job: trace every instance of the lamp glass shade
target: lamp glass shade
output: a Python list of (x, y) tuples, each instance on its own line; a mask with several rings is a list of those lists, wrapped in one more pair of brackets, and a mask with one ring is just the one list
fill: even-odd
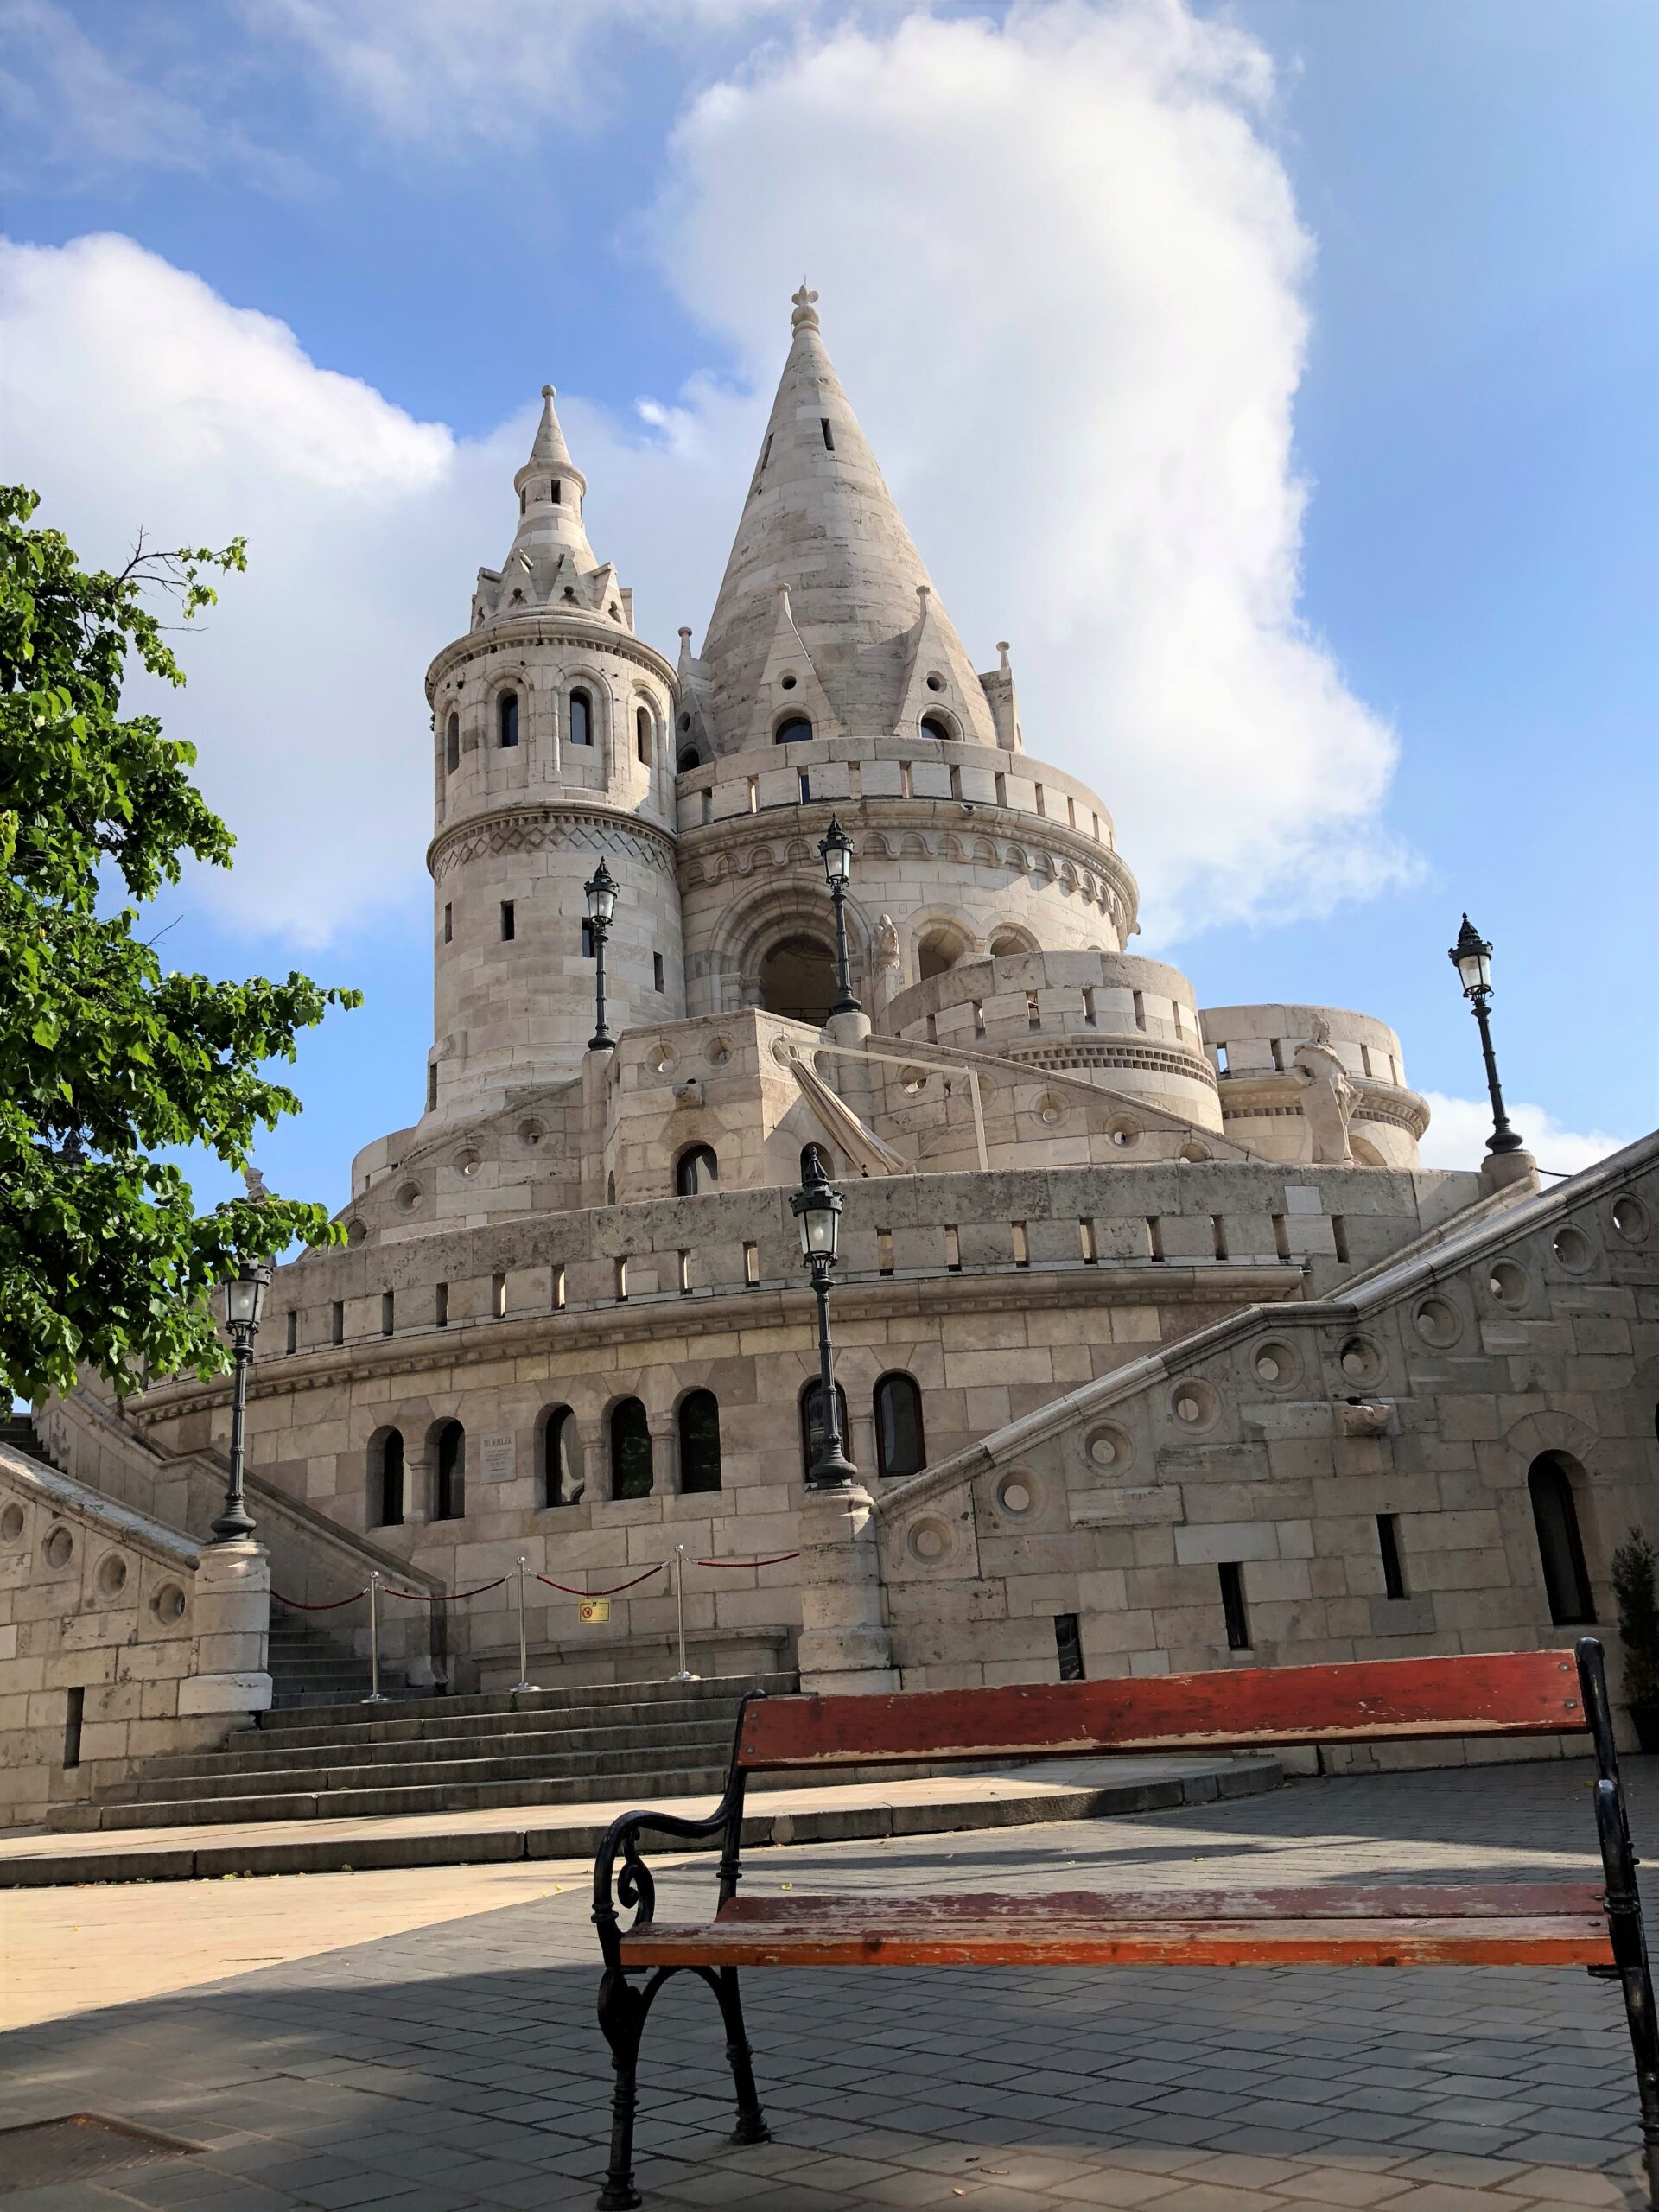
[(584, 886), (590, 919), (607, 924), (612, 919), (615, 907), (618, 887), (602, 861), (596, 875)]
[(819, 846), (828, 882), (832, 886), (849, 881), (852, 853), (851, 841), (842, 829), (837, 818), (832, 817), (829, 829)]
[(245, 1268), (226, 1283), (226, 1319), (232, 1325), (257, 1327), (262, 1319), (266, 1289), (271, 1278), (269, 1268), (251, 1265)]
[(1471, 996), (1491, 988), (1491, 963), (1492, 948), (1490, 943), (1483, 940), (1465, 914), (1457, 942), (1449, 955), (1458, 970), (1465, 995)]
[(812, 1172), (791, 1198), (791, 1206), (797, 1220), (804, 1259), (836, 1259), (837, 1249), (839, 1218), (843, 1203), (839, 1193), (832, 1188), (819, 1171)]

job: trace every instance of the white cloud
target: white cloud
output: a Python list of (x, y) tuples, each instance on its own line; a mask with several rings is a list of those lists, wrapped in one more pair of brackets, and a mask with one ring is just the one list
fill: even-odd
[[(1118, 816), (1122, 848), (1148, 892), (1147, 941), (1198, 923), (1305, 914), (1378, 889), (1403, 866), (1378, 823), (1395, 747), (1296, 616), (1302, 492), (1291, 467), (1291, 410), (1306, 346), (1308, 244), (1261, 120), (1271, 79), (1256, 46), (1172, 0), (1016, 10), (1007, 24), (922, 16), (796, 37), (693, 101), (677, 135), (651, 237), (669, 278), (735, 354), (741, 373), (644, 404), (632, 423), (562, 394), (565, 425), (590, 481), (590, 533), (632, 583), (643, 633), (671, 647), (677, 622), (704, 623), (786, 340), (786, 297), (805, 267), (822, 293), (826, 336), (953, 615), (982, 666), (1010, 637), (1032, 752), (1089, 777)], [(129, 241), (104, 236), (60, 249), (9, 248), (1, 264), (14, 462), (90, 557), (118, 554), (135, 525), (182, 540), (247, 532), (254, 566), (186, 651), (194, 681), (168, 724), (204, 741), (203, 781), (242, 836), (238, 872), (211, 893), (233, 915), (318, 940), (419, 889), (430, 772), (421, 671), (463, 620), (473, 567), (504, 551), (529, 415), (480, 444), (412, 420), (371, 388), (312, 364), (283, 324), (239, 308)], [(442, 0), (327, 10), (287, 0), (290, 25), (366, 42), (359, 96), (411, 132), (431, 127), (424, 86), (464, 21), (480, 55), (554, 21), (542, 5), (463, 14)], [(728, 18), (752, 0), (636, 0), (641, 19)], [(455, 104), (484, 100), (485, 79), (464, 76)]]
[[(1493, 1123), (1489, 1100), (1456, 1097), (1429, 1091), (1423, 1094), (1431, 1109), (1432, 1122), (1420, 1147), (1423, 1166), (1436, 1168), (1472, 1169), (1479, 1166)], [(1542, 1107), (1529, 1102), (1506, 1103), (1509, 1118), (1541, 1170), (1573, 1174), (1621, 1148), (1631, 1139), (1599, 1131), (1577, 1132), (1563, 1128)]]
[(71, 160), (78, 168), (92, 169), (135, 163), (146, 167), (199, 170), (206, 166), (204, 133), (196, 111), (167, 90), (146, 82), (109, 47), (99, 43), (54, 0), (9, 0), (0, 14), (0, 111), (11, 124), (10, 143), (16, 150), (25, 137), (50, 158)]

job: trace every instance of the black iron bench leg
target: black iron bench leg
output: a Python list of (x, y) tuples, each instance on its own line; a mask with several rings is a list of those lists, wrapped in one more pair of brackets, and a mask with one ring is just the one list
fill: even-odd
[(753, 2074), (751, 2049), (746, 2036), (736, 1968), (726, 1966), (709, 1976), (720, 2005), (727, 2036), (726, 2054), (732, 2072), (737, 2103), (737, 2121), (730, 2140), (738, 2146), (766, 2143), (772, 2139), (759, 2101)]
[(1599, 1770), (1594, 1802), (1605, 1880), (1605, 1898), (1615, 1969), (1622, 1987), (1637, 2073), (1644, 2149), (1644, 2165), (1649, 2208), (1659, 2212), (1659, 2031), (1637, 1876), (1637, 1861), (1632, 1846), (1618, 1770), (1602, 1647), (1596, 1638), (1584, 1638), (1576, 1649), (1586, 1720), (1592, 1735)]
[(643, 2202), (632, 2179), (632, 2152), (637, 2101), (637, 2061), (649, 1999), (630, 1986), (623, 1974), (608, 1968), (601, 1980), (598, 2005), (599, 2024), (612, 2052), (614, 2074), (610, 2158), (604, 2186), (597, 2200), (599, 2212), (629, 2212)]

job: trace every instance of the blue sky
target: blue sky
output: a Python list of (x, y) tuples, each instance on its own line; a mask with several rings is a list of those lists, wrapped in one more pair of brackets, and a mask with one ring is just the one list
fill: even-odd
[(1659, 16), (1618, 0), (1298, 4), (882, 8), (553, 0), (266, 0), (259, 5), (0, 3), (0, 124), (11, 149), (0, 303), (6, 454), (90, 556), (118, 554), (138, 522), (192, 537), (248, 529), (253, 567), (185, 657), (198, 678), (168, 721), (203, 745), (202, 777), (245, 848), (231, 886), (193, 883), (165, 906), (171, 958), (228, 973), (301, 966), (369, 995), (307, 1045), (297, 1078), (308, 1110), (264, 1154), (274, 1186), (340, 1203), (354, 1147), (416, 1116), (430, 1023), (424, 662), (464, 620), (473, 569), (500, 559), (537, 388), (551, 377), (589, 488), (592, 541), (639, 586), (640, 625), (661, 644), (706, 616), (803, 267), (820, 288), (830, 346), (977, 664), (1011, 635), (1031, 749), (1093, 780), (1147, 888), (1145, 950), (1178, 960), (1207, 1005), (1281, 997), (1357, 1006), (1394, 1022), (1456, 1159), (1479, 1143), (1478, 1053), (1445, 952), (1465, 905), (1497, 945), (1496, 1018), (1507, 1089), (1544, 1167), (1570, 1167), (1653, 1122), (1656, 199), (1650, 142)]

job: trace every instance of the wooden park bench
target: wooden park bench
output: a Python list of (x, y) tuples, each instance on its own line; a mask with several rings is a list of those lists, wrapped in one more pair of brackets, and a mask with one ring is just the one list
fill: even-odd
[[(709, 1983), (721, 2011), (737, 2101), (736, 2145), (768, 2141), (742, 2018), (737, 1972), (748, 1967), (1579, 1966), (1621, 1980), (1637, 2073), (1649, 2201), (1659, 2209), (1659, 2047), (1632, 1851), (1618, 1770), (1600, 1643), (1586, 1637), (1573, 1656), (1560, 1649), (935, 1692), (748, 1698), (741, 1713), (728, 1787), (715, 1812), (701, 1821), (664, 1812), (631, 1812), (613, 1825), (595, 1861), (594, 1915), (604, 1961), (598, 2013), (616, 2069), (611, 2158), (599, 2206), (610, 2212), (639, 2204), (632, 2167), (638, 2051), (652, 2000), (670, 1976), (689, 1970)], [(1588, 1883), (1348, 1885), (1225, 1891), (1195, 1888), (1048, 1894), (778, 1895), (745, 1900), (737, 1897), (746, 1782), (753, 1773), (822, 1774), (887, 1762), (1025, 1759), (1103, 1751), (1179, 1752), (1438, 1738), (1551, 1735), (1588, 1731), (1599, 1769), (1594, 1802), (1605, 1886)], [(657, 1925), (652, 1881), (638, 1847), (645, 1829), (685, 1840), (723, 1834), (715, 1916), (703, 1926)], [(620, 1927), (618, 1904), (635, 1916)]]

